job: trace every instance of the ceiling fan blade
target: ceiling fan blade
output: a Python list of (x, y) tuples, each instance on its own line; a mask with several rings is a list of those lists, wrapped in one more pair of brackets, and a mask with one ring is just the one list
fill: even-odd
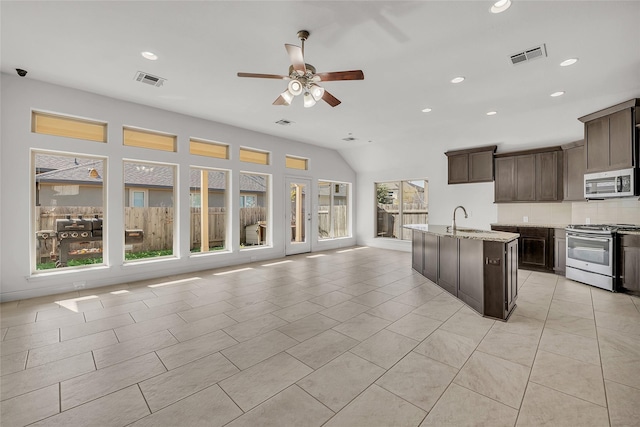
[(237, 75), (239, 77), (261, 78), (274, 79), (280, 79), (287, 80), (291, 78), (288, 76), (271, 74), (267, 74), (251, 73), (238, 72)]
[(289, 44), (285, 44), (285, 47), (290, 58), (291, 63), (294, 69), (294, 70), (298, 71), (303, 74), (306, 72), (306, 68), (302, 51), (301, 47), (294, 45)]
[(336, 98), (327, 91), (325, 89), (322, 99), (326, 102), (332, 107), (335, 107), (341, 103), (341, 101)]
[(328, 81), (351, 80), (364, 80), (364, 75), (362, 70), (353, 70), (349, 71), (343, 71), (333, 72), (317, 73), (316, 76), (320, 77), (321, 81)]

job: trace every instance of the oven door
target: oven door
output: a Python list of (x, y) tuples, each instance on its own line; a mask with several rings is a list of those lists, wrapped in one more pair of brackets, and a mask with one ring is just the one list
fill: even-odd
[(613, 276), (613, 239), (611, 235), (595, 235), (581, 234), (573, 232), (567, 232), (566, 239), (567, 250), (566, 255), (566, 265), (572, 267), (583, 270), (608, 276)]

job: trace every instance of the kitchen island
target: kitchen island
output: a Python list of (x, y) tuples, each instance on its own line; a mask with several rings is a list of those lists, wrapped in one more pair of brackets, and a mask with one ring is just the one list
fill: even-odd
[(517, 296), (518, 246), (518, 234), (505, 232), (461, 228), (451, 231), (452, 227), (441, 225), (413, 224), (404, 227), (412, 230), (412, 267), (417, 271), (482, 315), (506, 321), (514, 309)]

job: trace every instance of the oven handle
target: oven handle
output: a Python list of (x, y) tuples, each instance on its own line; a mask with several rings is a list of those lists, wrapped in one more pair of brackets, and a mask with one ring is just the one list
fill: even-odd
[(605, 239), (590, 237), (591, 236), (588, 237), (580, 235), (571, 234), (567, 233), (567, 236), (570, 237), (578, 239), (593, 241), (604, 242), (609, 242), (612, 240), (610, 239)]

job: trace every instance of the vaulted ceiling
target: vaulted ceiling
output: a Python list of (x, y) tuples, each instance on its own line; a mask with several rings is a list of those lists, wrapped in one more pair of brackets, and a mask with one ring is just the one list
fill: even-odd
[[(401, 166), (416, 154), (440, 154), (448, 149), (498, 144), (501, 151), (567, 142), (582, 138), (581, 116), (640, 95), (640, 1), (513, 1), (511, 8), (500, 14), (489, 13), (492, 1), (193, 1), (1, 1), (1, 70), (13, 74), (18, 67), (28, 71), (28, 77), (339, 150), (357, 172)], [(237, 71), (288, 75), (289, 60), (283, 44), (300, 44), (295, 33), (303, 28), (311, 33), (305, 47), (305, 59), (319, 71), (364, 70), (365, 81), (324, 82), (323, 86), (343, 102), (335, 109), (324, 103), (306, 109), (298, 98), (288, 108), (271, 104), (286, 87), (286, 81), (238, 78)], [(547, 56), (517, 65), (511, 64), (510, 55), (542, 44), (546, 46)], [(134, 81), (134, 76), (138, 70), (168, 79), (160, 89)], [(139, 54), (150, 50), (160, 57), (150, 62)], [(569, 58), (580, 58), (574, 66), (560, 67), (560, 62)], [(293, 122), (289, 127), (275, 124), (280, 118)], [(454, 85), (449, 80), (462, 75), (466, 81)], [(563, 96), (549, 97), (555, 91), (565, 91)]]

